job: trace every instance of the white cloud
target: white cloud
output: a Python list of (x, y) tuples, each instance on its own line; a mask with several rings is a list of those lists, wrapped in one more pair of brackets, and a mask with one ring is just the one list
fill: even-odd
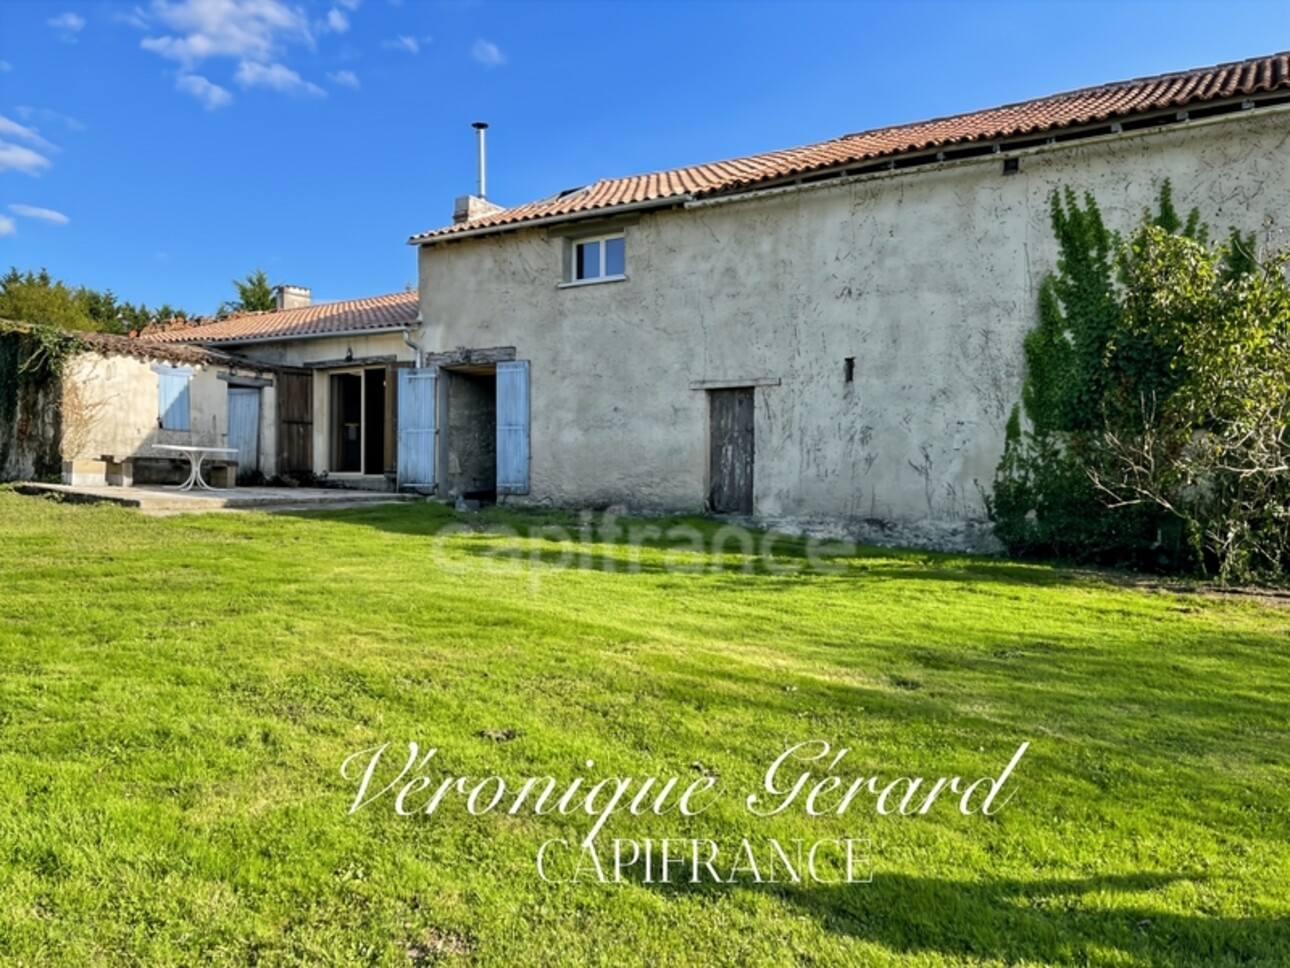
[(414, 55), (418, 54), (420, 49), (420, 43), (416, 37), (400, 35), (394, 39), (383, 42), (382, 47), (389, 49), (400, 49), (405, 50)]
[(361, 0), (337, 0), (338, 5), (346, 8), (351, 11), (357, 10), (361, 4)]
[(55, 210), (22, 204), (9, 204), (9, 209), (19, 216), (47, 221), (59, 225), (67, 225), (70, 221), (69, 217)]
[(325, 96), (325, 91), (317, 85), (305, 80), (295, 71), (279, 63), (267, 65), (245, 60), (240, 63), (235, 75), (235, 80), (245, 88), (264, 87), (285, 93), (318, 96)]
[(0, 140), (0, 171), (15, 170), (31, 175), (36, 175), (43, 169), (50, 167), (48, 158), (29, 148)]
[(357, 76), (354, 72), (346, 70), (342, 70), (335, 73), (330, 73), (326, 76), (336, 85), (358, 89), (361, 86)]
[(85, 27), (85, 18), (73, 13), (62, 13), (50, 18), (45, 23), (64, 32), (64, 40), (67, 34), (74, 34)]
[(56, 122), (66, 126), (69, 130), (80, 131), (85, 130), (85, 125), (76, 118), (45, 108), (35, 108), (25, 105), (20, 105), (15, 108), (16, 113), (25, 120), (29, 121), (37, 117), (41, 119)]
[(156, 18), (176, 33), (142, 39), (141, 47), (190, 67), (210, 57), (228, 57), (264, 62), (272, 60), (287, 43), (302, 43), (312, 47), (313, 40), (305, 13), (277, 0), (153, 0), (152, 11)]
[(336, 8), (332, 8), (328, 13), (325, 24), (326, 28), (332, 32), (337, 33), (342, 33), (347, 32), (350, 26), (349, 21), (345, 14), (340, 10)]
[(0, 215), (0, 236), (16, 234), (16, 224), (15, 220), (6, 216)]
[(0, 114), (0, 137), (16, 138), (27, 142), (45, 151), (56, 151), (58, 147), (46, 139), (34, 128), (23, 125)]
[(12, 65), (8, 61), (0, 60), (0, 72), (8, 72), (12, 70)]
[(151, 22), (147, 12), (139, 6), (135, 5), (130, 11), (124, 12), (117, 12), (114, 16), (114, 20), (128, 25), (140, 30), (146, 30), (150, 28)]
[(471, 53), (475, 60), (487, 67), (496, 67), (506, 63), (506, 56), (495, 43), (482, 39), (477, 39), (472, 47)]
[(213, 110), (228, 105), (233, 99), (230, 92), (200, 75), (190, 74), (179, 74), (175, 86), (177, 90), (191, 95), (197, 98), (207, 110)]

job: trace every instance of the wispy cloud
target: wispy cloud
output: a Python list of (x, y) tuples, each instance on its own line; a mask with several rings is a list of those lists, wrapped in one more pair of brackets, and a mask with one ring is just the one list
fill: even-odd
[(0, 236), (16, 234), (16, 224), (15, 220), (6, 216), (0, 215)]
[(45, 151), (56, 151), (58, 147), (46, 139), (34, 128), (19, 123), (0, 114), (0, 137), (16, 138), (27, 142)]
[(362, 0), (337, 0), (338, 5), (352, 11), (356, 10), (360, 7)]
[(327, 76), (336, 85), (358, 89), (361, 86), (357, 76), (354, 72), (345, 70), (327, 74)]
[(471, 49), (471, 54), (476, 61), (487, 67), (497, 67), (506, 63), (506, 57), (500, 48), (494, 43), (481, 38), (476, 40)]
[(26, 105), (20, 105), (15, 108), (15, 112), (26, 122), (36, 118), (46, 121), (56, 122), (73, 131), (85, 131), (85, 125), (76, 118), (45, 108), (36, 108)]
[(10, 62), (4, 60), (0, 60), (0, 73), (12, 71), (12, 66)]
[(325, 96), (326, 92), (319, 86), (303, 79), (297, 72), (279, 63), (275, 63), (266, 65), (252, 61), (241, 61), (235, 75), (235, 80), (245, 88), (262, 87), (290, 94), (317, 96)]
[(151, 21), (146, 11), (137, 5), (128, 11), (119, 11), (114, 14), (114, 20), (128, 25), (140, 30), (150, 29)]
[(27, 147), (0, 140), (0, 171), (15, 170), (34, 176), (44, 169), (49, 168), (51, 164), (48, 158), (38, 152)]
[[(382, 43), (382, 47), (388, 49), (404, 50), (414, 55), (418, 54), (422, 43), (414, 36), (400, 35), (391, 40), (387, 40)], [(429, 37), (425, 39), (429, 43)]]
[(67, 225), (70, 221), (69, 217), (60, 212), (51, 209), (21, 204), (9, 204), (9, 209), (19, 216), (46, 221), (58, 225)]
[(177, 90), (189, 94), (198, 99), (207, 110), (214, 110), (232, 103), (233, 97), (229, 91), (201, 75), (181, 73), (177, 78), (175, 86)]
[(265, 62), (272, 60), (288, 43), (301, 43), (312, 47), (313, 40), (307, 18), (303, 12), (277, 0), (154, 0), (152, 10), (156, 18), (173, 32), (162, 36), (144, 38), (140, 43), (143, 48), (190, 67), (212, 57), (226, 57)]
[(87, 24), (84, 18), (72, 12), (67, 12), (46, 21), (47, 25), (56, 29), (59, 33), (60, 39), (69, 43), (76, 43), (77, 35)]
[(350, 24), (346, 15), (340, 10), (336, 8), (329, 9), (324, 25), (325, 29), (335, 33), (343, 33), (349, 30)]

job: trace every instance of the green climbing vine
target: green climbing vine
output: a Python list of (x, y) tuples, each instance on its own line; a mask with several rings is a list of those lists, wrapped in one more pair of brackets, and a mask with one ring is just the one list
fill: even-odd
[[(75, 335), (50, 328), (0, 320), (0, 476), (5, 473), (15, 444), (26, 441), (29, 427), (38, 426), (43, 416), (41, 408), (49, 405), (67, 360), (76, 352), (79, 344)], [(52, 441), (36, 457), (36, 472), (41, 475), (52, 473), (58, 468), (57, 441)]]

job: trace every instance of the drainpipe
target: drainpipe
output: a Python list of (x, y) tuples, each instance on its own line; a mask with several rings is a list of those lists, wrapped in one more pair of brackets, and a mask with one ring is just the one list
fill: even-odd
[[(421, 369), (423, 365), (423, 353), (418, 341), (414, 341), (411, 337), (411, 328), (405, 327), (402, 332), (402, 336), (405, 344), (415, 351), (415, 365), (417, 369)], [(424, 325), (423, 319), (419, 311), (416, 321), (416, 326), (419, 333)]]

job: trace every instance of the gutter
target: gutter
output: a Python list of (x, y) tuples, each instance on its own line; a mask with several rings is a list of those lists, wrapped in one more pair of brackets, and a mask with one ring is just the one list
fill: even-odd
[(694, 200), (690, 193), (671, 196), (584, 211), (545, 216), (533, 219), (511, 222), (426, 238), (415, 236), (409, 238), (407, 244), (420, 247), (495, 234), (500, 234), (556, 224), (567, 224), (580, 221), (604, 219), (627, 213), (652, 209), (680, 207)]
[(196, 339), (180, 341), (141, 340), (141, 342), (151, 342), (163, 345), (191, 345), (195, 344), (215, 349), (220, 346), (245, 345), (350, 337), (407, 331), (406, 323), (365, 329), (265, 337), (239, 338), (231, 338), (215, 340), (206, 340)]

